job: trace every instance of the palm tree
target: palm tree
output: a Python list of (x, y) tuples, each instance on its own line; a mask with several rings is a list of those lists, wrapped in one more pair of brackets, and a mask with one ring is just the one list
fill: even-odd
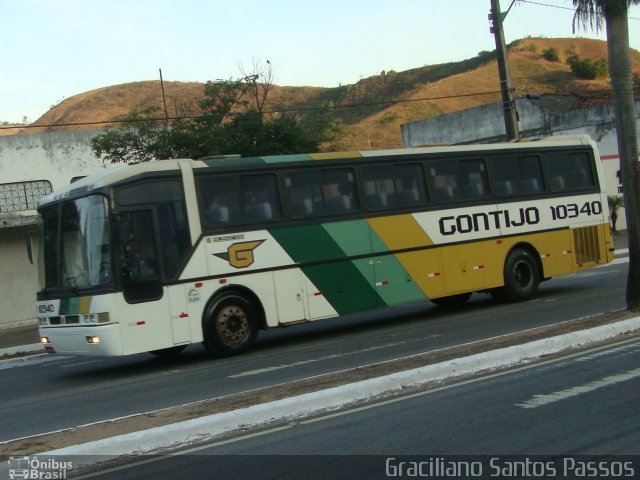
[(640, 4), (640, 0), (573, 0), (573, 4), (576, 9), (573, 22), (574, 33), (577, 25), (598, 30), (602, 28), (603, 22), (606, 26), (608, 53), (608, 60), (613, 96), (618, 146), (628, 234), (629, 252), (629, 265), (627, 281), (626, 301), (628, 310), (636, 311), (640, 310), (640, 207), (638, 201), (640, 197), (640, 167), (637, 156), (638, 152), (636, 125), (636, 114), (634, 101), (627, 15), (630, 6)]
[(611, 222), (611, 230), (613, 235), (617, 232), (616, 225), (617, 220), (618, 216), (618, 212), (620, 208), (624, 207), (624, 197), (616, 195), (608, 195), (608, 203)]

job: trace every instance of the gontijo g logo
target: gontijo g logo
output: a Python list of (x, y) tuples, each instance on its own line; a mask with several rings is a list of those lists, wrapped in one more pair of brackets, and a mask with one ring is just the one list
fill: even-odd
[(215, 254), (214, 255), (229, 262), (229, 264), (235, 268), (247, 268), (255, 262), (254, 254), (254, 250), (266, 240), (257, 240), (255, 241), (249, 241), (236, 243), (230, 246), (225, 253)]

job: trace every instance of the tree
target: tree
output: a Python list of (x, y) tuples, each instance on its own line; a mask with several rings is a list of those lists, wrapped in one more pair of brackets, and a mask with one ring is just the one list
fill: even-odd
[(559, 56), (556, 48), (550, 47), (552, 48), (545, 49), (542, 54), (544, 58), (548, 61), (553, 62), (558, 62), (559, 60)]
[(624, 207), (624, 197), (616, 195), (608, 195), (608, 203), (610, 215), (611, 223), (611, 229), (614, 234), (617, 232), (616, 223), (617, 223), (618, 213), (619, 209)]
[(131, 126), (111, 130), (92, 138), (91, 143), (92, 150), (97, 157), (102, 157), (106, 163), (120, 163), (135, 164), (148, 161), (154, 158), (166, 158), (173, 156), (162, 147), (166, 145), (166, 130), (161, 120), (158, 120), (155, 116), (159, 111), (159, 106), (139, 111), (135, 111), (122, 120)]
[(606, 60), (601, 59), (594, 61), (588, 58), (583, 59), (574, 53), (567, 58), (567, 64), (569, 64), (571, 70), (578, 78), (592, 80), (601, 77), (606, 77), (608, 72), (608, 64)]
[(261, 70), (254, 60), (255, 73), (249, 74), (243, 71), (240, 79), (208, 81), (203, 87), (203, 98), (195, 105), (181, 106), (183, 112), (172, 120), (171, 126), (167, 128), (156, 107), (133, 113), (126, 118), (127, 127), (113, 129), (92, 139), (91, 146), (97, 157), (102, 156), (105, 162), (134, 164), (155, 159), (178, 158), (200, 158), (213, 155), (238, 154), (245, 156), (256, 156), (314, 151), (318, 148), (317, 142), (300, 126), (296, 117), (292, 115), (266, 117), (265, 105), (271, 88), (272, 73), (271, 64)]
[(640, 0), (572, 0), (576, 9), (573, 22), (574, 32), (577, 25), (598, 30), (606, 24), (609, 69), (613, 95), (618, 148), (619, 152), (629, 247), (629, 263), (626, 295), (627, 309), (634, 311), (640, 310), (640, 207), (638, 201), (640, 197), (640, 167), (638, 163), (638, 153), (635, 104), (633, 96), (633, 90), (627, 14), (629, 6), (639, 4)]
[(260, 61), (254, 58), (252, 61), (252, 71), (248, 73), (240, 63), (240, 70), (247, 94), (253, 99), (255, 110), (259, 113), (260, 117), (264, 117), (266, 103), (269, 95), (273, 87), (274, 81), (274, 76), (272, 64), (268, 59), (264, 65)]

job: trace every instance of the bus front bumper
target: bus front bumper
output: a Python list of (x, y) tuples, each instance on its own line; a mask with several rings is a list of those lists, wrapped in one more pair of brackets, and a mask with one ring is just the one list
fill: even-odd
[(104, 325), (81, 327), (40, 327), (39, 332), (43, 347), (47, 353), (61, 355), (84, 356), (123, 356), (121, 339), (117, 323), (109, 325)]

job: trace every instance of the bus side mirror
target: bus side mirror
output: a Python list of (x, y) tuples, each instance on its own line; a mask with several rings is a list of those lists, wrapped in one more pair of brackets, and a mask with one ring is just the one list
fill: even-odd
[(35, 247), (37, 244), (37, 240), (38, 234), (33, 232), (29, 232), (31, 233), (27, 233), (25, 238), (27, 253), (29, 260), (32, 265), (34, 264), (34, 255)]

